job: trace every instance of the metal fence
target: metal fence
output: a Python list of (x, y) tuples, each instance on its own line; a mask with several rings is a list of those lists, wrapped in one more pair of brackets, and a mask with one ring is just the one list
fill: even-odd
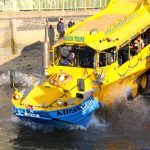
[(44, 10), (70, 10), (87, 9), (100, 9), (104, 7), (108, 4), (109, 0), (0, 0), (0, 11), (15, 11), (32, 10), (39, 10), (37, 11)]

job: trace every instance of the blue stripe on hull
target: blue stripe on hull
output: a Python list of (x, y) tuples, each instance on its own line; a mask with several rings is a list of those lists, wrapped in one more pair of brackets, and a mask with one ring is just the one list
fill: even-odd
[(42, 111), (31, 110), (25, 109), (21, 109), (13, 107), (13, 111), (15, 115), (19, 117), (24, 123), (29, 124), (39, 124), (52, 127), (53, 128), (70, 128), (71, 126), (75, 126), (77, 125), (85, 127), (87, 127), (88, 124), (91, 118), (92, 113), (101, 106), (98, 100), (92, 98), (82, 102), (80, 105), (75, 106), (71, 108), (54, 111), (48, 111), (50, 112)]
[(37, 124), (49, 126), (53, 128), (71, 128), (73, 126), (80, 126), (87, 127), (88, 124), (91, 118), (91, 114), (89, 114), (89, 115), (81, 119), (80, 118), (80, 122), (73, 122), (75, 123), (60, 121), (62, 120), (45, 120), (42, 118), (43, 119), (39, 118), (30, 117), (22, 116), (18, 116), (21, 120), (23, 122), (28, 125), (33, 124), (31, 125), (35, 125)]

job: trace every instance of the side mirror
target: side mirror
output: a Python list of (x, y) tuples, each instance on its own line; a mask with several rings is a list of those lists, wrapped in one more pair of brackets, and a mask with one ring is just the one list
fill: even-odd
[(77, 82), (78, 91), (85, 91), (85, 86), (84, 79), (78, 79)]

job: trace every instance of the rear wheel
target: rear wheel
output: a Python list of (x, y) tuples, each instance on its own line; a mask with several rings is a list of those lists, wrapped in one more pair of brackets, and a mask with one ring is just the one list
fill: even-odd
[(131, 92), (129, 96), (128, 95), (128, 100), (131, 100), (137, 96), (138, 92), (138, 85), (136, 81), (134, 81), (131, 86)]
[(140, 79), (139, 92), (142, 93), (147, 89), (148, 85), (148, 76), (146, 72), (145, 74), (141, 75)]

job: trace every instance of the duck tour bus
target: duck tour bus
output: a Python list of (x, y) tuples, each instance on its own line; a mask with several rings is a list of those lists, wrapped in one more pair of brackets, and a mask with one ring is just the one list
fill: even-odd
[(126, 97), (129, 99), (136, 97), (138, 93), (146, 89), (148, 84), (148, 72), (150, 68), (150, 2), (146, 0), (141, 1), (135, 0), (135, 2), (122, 0), (111, 0), (106, 9), (103, 10), (95, 15), (90, 17), (68, 29), (64, 36), (55, 43), (53, 47), (49, 51), (45, 50), (43, 54), (44, 60), (44, 72), (47, 77), (45, 81), (36, 86), (29, 87), (25, 93), (22, 93), (16, 89), (12, 99), (14, 114), (26, 122), (26, 121), (38, 123), (47, 124), (53, 127), (64, 127), (72, 125), (80, 125), (86, 127), (91, 117), (92, 113), (100, 107), (104, 106), (108, 106), (121, 96)]

